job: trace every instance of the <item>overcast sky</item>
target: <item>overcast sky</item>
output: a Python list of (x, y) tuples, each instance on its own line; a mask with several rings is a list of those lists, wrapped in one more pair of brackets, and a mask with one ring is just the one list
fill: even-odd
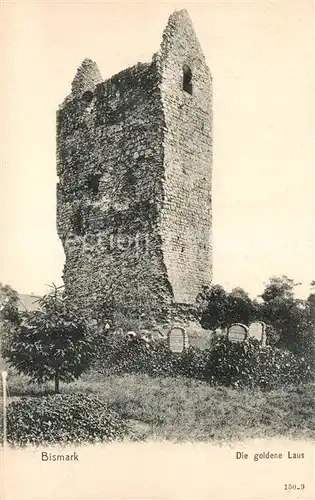
[(214, 161), (213, 170), (214, 280), (229, 289), (240, 285), (254, 296), (262, 291), (264, 282), (272, 275), (286, 274), (304, 284), (298, 291), (302, 296), (308, 293), (308, 284), (314, 276), (314, 263), (313, 70), (313, 9), (311, 1), (272, 1), (258, 0), (250, 2), (244, 1), (184, 3), (154, 2), (6, 2), (1, 5), (1, 28), (4, 46), (1, 50), (1, 265), (0, 280), (25, 293), (42, 293), (52, 281), (60, 285), (64, 259), (62, 247), (57, 237), (55, 223), (55, 115), (58, 105), (68, 93), (77, 68), (86, 56), (96, 61), (104, 78), (140, 61), (148, 61), (159, 46), (168, 17), (175, 8), (186, 8), (191, 17), (213, 76), (214, 88)]

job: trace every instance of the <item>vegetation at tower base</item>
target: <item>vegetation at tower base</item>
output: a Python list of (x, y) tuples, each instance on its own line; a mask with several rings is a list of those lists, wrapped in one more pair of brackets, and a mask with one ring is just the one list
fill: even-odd
[[(266, 389), (313, 381), (315, 372), (314, 359), (314, 294), (310, 294), (306, 300), (296, 299), (293, 294), (294, 282), (285, 276), (271, 278), (262, 295), (262, 301), (251, 300), (246, 292), (239, 288), (233, 289), (231, 293), (226, 292), (221, 286), (215, 285), (204, 290), (198, 297), (203, 325), (211, 329), (219, 327), (225, 328), (237, 321), (248, 324), (252, 320), (261, 319), (268, 323), (267, 334), (267, 347), (262, 347), (258, 340), (250, 338), (240, 343), (234, 344), (225, 337), (212, 336), (211, 344), (208, 349), (189, 348), (181, 354), (173, 354), (163, 340), (149, 341), (139, 334), (135, 336), (108, 332), (100, 337), (100, 345), (97, 359), (94, 366), (101, 374), (143, 373), (155, 376), (173, 376), (184, 375), (217, 384), (229, 385), (237, 387), (243, 386), (258, 387)], [(277, 349), (278, 344), (286, 349)]]
[(53, 379), (55, 383), (55, 391), (59, 393), (59, 385), (60, 381), (68, 382), (80, 376), (84, 371), (88, 369), (95, 356), (95, 346), (85, 320), (77, 313), (70, 309), (66, 300), (61, 297), (58, 289), (54, 285), (52, 293), (44, 296), (39, 301), (40, 309), (36, 311), (26, 312), (20, 315), (19, 322), (6, 338), (2, 354), (5, 359), (20, 372), (30, 376), (34, 380), (40, 383)]
[(180, 354), (171, 352), (165, 343), (160, 341), (149, 341), (139, 336), (130, 336), (118, 333), (103, 337), (103, 341), (99, 348), (98, 356), (93, 368), (104, 376), (141, 373), (153, 376), (182, 376), (206, 381), (213, 385), (221, 385), (235, 387), (257, 387), (266, 390), (314, 381), (314, 370), (306, 358), (295, 355), (289, 351), (282, 351), (270, 346), (262, 347), (257, 339), (250, 338), (240, 343), (232, 343), (225, 337), (214, 339), (211, 348), (203, 350), (191, 347)]
[[(32, 323), (31, 334), (24, 338), (25, 354), (31, 353), (32, 379), (17, 375), (14, 369), (9, 368), (8, 438), (11, 444), (20, 446), (30, 444), (102, 442), (117, 439), (140, 439), (161, 437), (165, 439), (212, 439), (216, 435), (228, 440), (253, 436), (279, 435), (314, 436), (313, 408), (314, 368), (306, 351), (305, 337), (311, 341), (310, 328), (312, 321), (310, 314), (314, 311), (314, 294), (311, 293), (298, 309), (302, 314), (303, 321), (298, 328), (305, 328), (303, 336), (293, 343), (302, 342), (297, 352), (278, 349), (272, 346), (262, 347), (257, 339), (251, 338), (239, 343), (230, 342), (227, 337), (213, 336), (210, 347), (203, 350), (191, 347), (180, 354), (172, 353), (164, 339), (152, 340), (140, 329), (139, 334), (115, 331), (114, 325), (102, 329), (93, 339), (94, 352), (88, 364), (83, 356), (81, 366), (71, 378), (82, 372), (81, 380), (60, 385), (61, 395), (48, 395), (54, 390), (49, 371), (45, 384), (39, 387), (33, 382), (42, 368), (42, 340), (38, 345)], [(234, 321), (233, 311), (238, 314), (246, 314), (247, 294), (239, 289), (233, 290), (231, 302), (228, 293), (219, 288), (221, 298), (227, 308), (229, 303), (232, 309), (223, 309), (218, 299), (218, 320), (223, 328), (225, 321)], [(41, 312), (47, 310), (64, 319), (59, 313), (71, 309), (71, 318), (80, 318), (54, 288), (53, 295), (43, 298)], [(287, 278), (271, 278), (265, 290), (273, 289), (259, 305), (263, 311), (265, 302), (292, 300), (292, 295), (283, 292), (283, 282), (287, 282)], [(9, 345), (25, 319), (30, 318), (30, 313), (10, 314), (14, 328), (10, 332)], [(44, 314), (36, 325), (41, 332), (54, 325)], [(56, 337), (51, 334), (46, 337), (52, 345), (45, 352), (50, 353), (52, 362)], [(279, 307), (276, 319), (282, 326), (281, 318), (284, 309)], [(10, 296), (16, 296), (14, 292), (5, 287)], [(281, 284), (274, 293), (274, 283)], [(214, 301), (209, 301), (214, 314)], [(239, 309), (235, 311), (235, 304), (240, 304)], [(291, 422), (283, 427), (282, 421)], [(202, 303), (206, 311), (207, 300)], [(39, 356), (34, 357), (35, 347)], [(88, 365), (90, 370), (83, 374)], [(243, 299), (235, 302), (235, 297)], [(17, 311), (9, 307), (7, 311)]]
[[(105, 330), (102, 324), (92, 333), (79, 313), (73, 309), (68, 300), (60, 296), (57, 289), (40, 301), (41, 310), (37, 311), (18, 313), (16, 309), (16, 293), (8, 287), (3, 287), (6, 307), (2, 311), (4, 330), (2, 334), (2, 354), (19, 371), (40, 382), (55, 378), (57, 391), (60, 380), (68, 381), (78, 377), (91, 366), (104, 375), (128, 373), (144, 373), (154, 376), (171, 376), (182, 375), (221, 384), (257, 386), (267, 388), (312, 380), (314, 376), (314, 292), (306, 300), (296, 299), (293, 294), (294, 282), (286, 277), (272, 277), (262, 293), (262, 302), (252, 301), (244, 291), (238, 288), (229, 293), (219, 286), (215, 285), (203, 291), (199, 298), (202, 319), (208, 328), (225, 327), (236, 321), (244, 322), (259, 318), (270, 324), (267, 333), (267, 347), (263, 348), (255, 339), (249, 339), (242, 343), (234, 344), (213, 334), (208, 348), (201, 350), (196, 345), (180, 354), (172, 354), (165, 339), (152, 340), (143, 333), (142, 317), (137, 324), (129, 319), (116, 316), (116, 321), (120, 320), (120, 327), (125, 320), (124, 330), (117, 329), (115, 323)], [(138, 335), (130, 336), (125, 333), (134, 327)], [(284, 351), (277, 349), (279, 342), (286, 347)]]

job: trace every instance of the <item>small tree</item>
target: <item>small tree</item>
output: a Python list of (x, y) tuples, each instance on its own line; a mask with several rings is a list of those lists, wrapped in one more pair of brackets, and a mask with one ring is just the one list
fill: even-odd
[(258, 302), (252, 300), (247, 293), (240, 287), (234, 288), (229, 294), (221, 285), (213, 285), (204, 288), (203, 292), (198, 295), (197, 300), (201, 314), (201, 325), (205, 328), (211, 329), (220, 328), (226, 328), (233, 323), (238, 322), (246, 324), (255, 319), (260, 317), (260, 310)]
[(237, 322), (249, 325), (250, 321), (255, 318), (256, 310), (255, 305), (247, 293), (242, 288), (238, 287), (232, 290), (228, 295), (227, 304), (227, 324), (230, 325)]
[(302, 355), (310, 353), (314, 347), (314, 323), (312, 311), (312, 293), (306, 301), (295, 297), (294, 292), (294, 288), (300, 284), (291, 279), (285, 276), (278, 277), (272, 276), (267, 284), (264, 291), (261, 296), (264, 302), (261, 306), (262, 316), (265, 322), (271, 325), (278, 334), (284, 345), (294, 353)]
[(2, 322), (9, 321), (14, 324), (17, 324), (19, 320), (18, 307), (19, 297), (17, 292), (12, 288), (8, 285), (4, 285), (0, 282), (0, 321)]
[(53, 286), (53, 291), (39, 300), (40, 310), (23, 313), (20, 326), (13, 333), (3, 353), (8, 362), (16, 368), (18, 372), (26, 374), (39, 383), (54, 379), (55, 383), (55, 392), (59, 393), (59, 384), (61, 380), (67, 382), (79, 377), (89, 367), (94, 355), (94, 344), (85, 321), (76, 313), (71, 310), (66, 300), (63, 299), (59, 289)]
[(227, 318), (228, 300), (228, 294), (221, 285), (212, 285), (204, 288), (203, 292), (198, 295), (197, 299), (201, 312), (201, 327), (208, 329), (221, 328), (225, 328), (228, 322)]
[(14, 331), (19, 327), (20, 321), (20, 317), (18, 309), (19, 297), (17, 292), (12, 288), (8, 285), (4, 285), (0, 282), (0, 358), (2, 357), (7, 344)]
[(268, 303), (275, 299), (281, 298), (284, 299), (289, 300), (294, 298), (294, 288), (302, 283), (295, 283), (293, 279), (290, 278), (285, 275), (279, 277), (275, 276), (271, 277), (266, 285), (264, 290), (261, 296), (264, 301)]

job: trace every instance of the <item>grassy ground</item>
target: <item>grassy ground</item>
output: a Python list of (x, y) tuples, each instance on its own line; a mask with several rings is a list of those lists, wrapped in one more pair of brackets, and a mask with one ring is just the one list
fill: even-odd
[[(206, 441), (210, 440), (221, 441), (229, 441), (242, 440), (250, 438), (279, 437), (306, 439), (314, 439), (315, 435), (314, 406), (314, 386), (310, 385), (293, 388), (263, 392), (259, 390), (238, 390), (221, 387), (212, 387), (204, 382), (182, 378), (154, 378), (144, 375), (113, 376), (105, 378), (90, 373), (75, 383), (61, 385), (61, 392), (67, 393), (74, 392), (94, 393), (108, 402), (110, 406), (129, 422), (140, 439), (186, 441)], [(21, 396), (40, 396), (41, 390), (52, 392), (52, 384), (41, 388), (33, 384), (29, 385), (25, 377), (10, 374), (8, 382), (9, 394), (11, 400)]]

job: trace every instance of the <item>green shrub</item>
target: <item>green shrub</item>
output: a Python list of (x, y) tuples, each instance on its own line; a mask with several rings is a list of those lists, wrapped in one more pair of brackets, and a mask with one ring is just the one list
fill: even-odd
[(142, 373), (153, 376), (175, 376), (179, 375), (206, 381), (212, 384), (236, 387), (259, 387), (263, 389), (269, 389), (292, 384), (298, 384), (314, 380), (312, 366), (302, 357), (297, 356), (289, 351), (284, 351), (268, 346), (263, 348), (257, 339), (251, 338), (239, 343), (230, 342), (227, 337), (218, 338), (211, 349), (203, 350), (191, 347), (180, 354), (175, 354), (171, 352), (166, 344), (155, 341), (146, 342), (140, 336), (130, 337), (125, 335), (113, 334), (104, 338), (96, 366), (97, 370), (106, 375), (130, 373), (131, 374)]
[(213, 383), (227, 386), (242, 387), (259, 387), (263, 389), (270, 389), (282, 386), (307, 382), (314, 380), (314, 374), (310, 366), (304, 358), (296, 356), (289, 351), (282, 351), (268, 346), (263, 348), (256, 339), (248, 339), (243, 342), (237, 343), (232, 343), (226, 337), (218, 340), (213, 349), (207, 351), (203, 351), (202, 355), (203, 359), (203, 366), (200, 372), (195, 370), (195, 373), (199, 373), (198, 378), (203, 378)]
[(233, 386), (237, 387), (245, 385), (251, 387), (255, 385), (259, 353), (259, 344), (256, 340), (245, 342), (232, 343), (225, 337), (219, 339), (211, 350), (204, 352), (204, 378), (214, 383), (227, 386)]
[(127, 373), (132, 374), (139, 373), (143, 373), (154, 376), (160, 376), (175, 375), (181, 372), (180, 365), (180, 358), (172, 353), (164, 342), (158, 341), (146, 341), (140, 335), (132, 336), (116, 333), (105, 335), (99, 342), (98, 356), (94, 364), (96, 370), (104, 375), (122, 374)]
[(148, 359), (151, 357), (147, 343), (142, 340), (139, 336), (133, 337), (124, 334), (116, 333), (109, 333), (99, 340), (99, 346), (98, 355), (94, 365), (97, 369), (99, 371), (105, 375), (139, 372), (145, 371), (145, 367), (148, 363)]
[(38, 398), (22, 398), (9, 404), (7, 414), (7, 424), (8, 440), (11, 444), (21, 446), (30, 444), (32, 445), (62, 443), (91, 443), (121, 439), (129, 433), (127, 424), (101, 400), (96, 395), (72, 394), (65, 395), (55, 395)]

